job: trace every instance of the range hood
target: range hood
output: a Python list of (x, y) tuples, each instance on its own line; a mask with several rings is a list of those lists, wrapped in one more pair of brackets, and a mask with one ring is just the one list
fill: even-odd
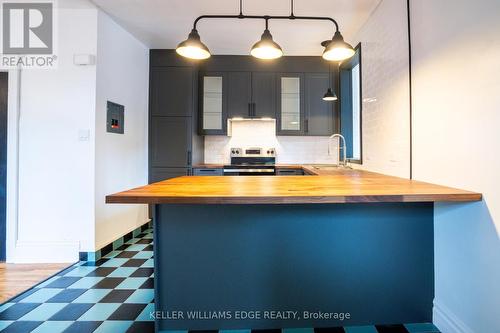
[(268, 117), (254, 118), (236, 117), (232, 117), (234, 118), (228, 118), (227, 121), (227, 136), (232, 136), (233, 124), (234, 123), (244, 123), (247, 125), (252, 126), (252, 122), (253, 123), (257, 126), (261, 125), (264, 123), (272, 123), (272, 125), (275, 129), (276, 123), (276, 119)]
[(268, 117), (234, 117), (232, 118), (228, 118), (228, 121), (266, 121), (276, 121), (276, 119)]

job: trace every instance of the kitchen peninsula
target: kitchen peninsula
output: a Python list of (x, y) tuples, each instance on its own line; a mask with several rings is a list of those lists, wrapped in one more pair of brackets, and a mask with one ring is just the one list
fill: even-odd
[(313, 176), (245, 176), (235, 177), (213, 176), (186, 176), (171, 179), (108, 196), (107, 203), (155, 204), (154, 217), (155, 302), (157, 311), (231, 311), (280, 311), (349, 313), (349, 319), (336, 317), (325, 319), (311, 317), (296, 319), (186, 319), (156, 319), (156, 332), (171, 329), (230, 329), (243, 328), (330, 327), (375, 323), (430, 322), (432, 318), (432, 303), (434, 295), (433, 202), (465, 202), (482, 200), (481, 194), (364, 171), (329, 167), (301, 166), (305, 173)]

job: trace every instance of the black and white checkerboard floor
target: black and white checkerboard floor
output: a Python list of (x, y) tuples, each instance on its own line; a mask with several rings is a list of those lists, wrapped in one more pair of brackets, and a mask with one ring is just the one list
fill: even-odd
[[(154, 310), (153, 273), (153, 240), (152, 229), (148, 229), (96, 262), (79, 262), (4, 304), (0, 305), (0, 333), (22, 333), (26, 332), (43, 333), (75, 332), (80, 333), (113, 333), (132, 332), (145, 333), (154, 332), (153, 322), (150, 317), (150, 312)], [(408, 324), (406, 325), (350, 327), (341, 328), (317, 329), (283, 329), (284, 333), (432, 333), (440, 332), (431, 324)], [(250, 330), (226, 331), (220, 333), (251, 333)], [(281, 333), (280, 330), (270, 330), (262, 333)]]

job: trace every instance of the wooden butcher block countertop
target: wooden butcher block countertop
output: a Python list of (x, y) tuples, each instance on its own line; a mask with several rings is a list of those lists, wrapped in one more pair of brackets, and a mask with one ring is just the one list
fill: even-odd
[(105, 197), (107, 203), (164, 204), (175, 203), (198, 204), (299, 204), (332, 203), (393, 202), (457, 202), (480, 201), (483, 196), (479, 193), (473, 192), (360, 170), (337, 168), (330, 166), (294, 165), (288, 167), (301, 168), (310, 176), (183, 176), (136, 188)]

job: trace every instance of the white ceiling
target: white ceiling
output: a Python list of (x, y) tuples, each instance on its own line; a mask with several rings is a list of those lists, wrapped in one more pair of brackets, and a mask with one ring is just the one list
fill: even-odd
[[(178, 43), (187, 38), (195, 18), (204, 14), (239, 14), (239, 0), (91, 0), (110, 15), (120, 24), (150, 48), (175, 48)], [(264, 28), (264, 20), (206, 19), (198, 22), (198, 30), (202, 40), (209, 48), (212, 54), (248, 54), (252, 45), (259, 40)], [(283, 48), (285, 55), (320, 55), (322, 50), (319, 42), (333, 37), (333, 24), (327, 21), (304, 21), (270, 20), (270, 30), (275, 40)], [(329, 16), (336, 19), (345, 38), (349, 42), (373, 11), (381, 0), (295, 0), (295, 15), (320, 16)], [(250, 15), (290, 15), (290, 0), (243, 0), (243, 13)]]

